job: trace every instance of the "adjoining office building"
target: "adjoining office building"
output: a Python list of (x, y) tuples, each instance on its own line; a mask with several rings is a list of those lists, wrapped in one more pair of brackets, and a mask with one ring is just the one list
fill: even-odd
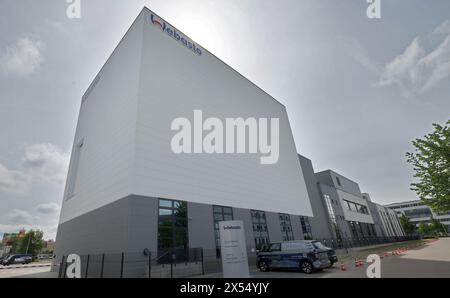
[(440, 221), (447, 229), (450, 233), (450, 213), (437, 213), (433, 211), (430, 207), (425, 204), (420, 200), (416, 200), (410, 201), (389, 204), (385, 206), (395, 211), (398, 217), (404, 215), (409, 218), (411, 222), (418, 226), (422, 222), (429, 223), (432, 218)]
[[(150, 10), (144, 8), (83, 96), (70, 164), (58, 230), (55, 251), (57, 261), (64, 255), (75, 253), (83, 255), (128, 252), (141, 252), (146, 249), (159, 256), (178, 250), (198, 248), (220, 252), (218, 222), (225, 220), (242, 220), (245, 225), (247, 246), (250, 250), (272, 241), (304, 239), (311, 230), (308, 218), (313, 216), (304, 177), (302, 172), (285, 107), (269, 95)], [(176, 154), (170, 147), (175, 132), (171, 128), (174, 118), (193, 118), (195, 110), (201, 110), (204, 118), (262, 118), (279, 119), (279, 158), (277, 163), (264, 165), (260, 163), (261, 154)]]
[(397, 216), (395, 211), (391, 209), (376, 203), (372, 202), (369, 193), (363, 193), (362, 196), (367, 202), (370, 211), (374, 220), (376, 233), (380, 237), (398, 237), (406, 235)]
[(314, 217), (309, 219), (313, 238), (323, 241), (327, 243), (348, 240), (355, 243), (355, 240), (389, 238), (396, 238), (406, 236), (394, 211), (377, 203), (372, 202), (369, 194), (360, 192), (359, 184), (334, 171), (330, 170), (315, 173), (311, 160), (301, 155), (298, 155), (307, 187), (308, 193), (313, 211)]
[(376, 237), (374, 222), (366, 200), (362, 196), (359, 186), (357, 183), (331, 170), (327, 170), (315, 174), (323, 198), (329, 211), (334, 231), (335, 238), (339, 239)]

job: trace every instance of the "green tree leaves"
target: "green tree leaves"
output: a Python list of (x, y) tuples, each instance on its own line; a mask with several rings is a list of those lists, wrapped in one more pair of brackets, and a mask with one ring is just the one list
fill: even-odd
[(400, 218), (400, 222), (404, 231), (407, 235), (412, 235), (416, 231), (416, 227), (405, 214), (401, 214), (403, 215)]
[(18, 252), (21, 253), (26, 253), (35, 255), (36, 254), (40, 252), (43, 247), (44, 244), (43, 239), (43, 232), (38, 230), (37, 231), (31, 230), (20, 240), (20, 242), (18, 245)]
[(445, 213), (450, 211), (450, 119), (444, 127), (438, 124), (433, 124), (434, 132), (427, 135), (422, 139), (416, 139), (413, 143), (416, 152), (406, 154), (407, 160), (413, 167), (416, 174), (413, 176), (418, 179), (418, 183), (411, 183), (411, 190), (415, 191), (424, 203), (432, 208), (436, 212), (440, 212)]

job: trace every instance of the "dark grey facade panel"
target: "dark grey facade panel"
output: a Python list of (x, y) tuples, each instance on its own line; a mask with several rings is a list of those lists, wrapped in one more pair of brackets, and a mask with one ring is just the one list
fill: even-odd
[(270, 212), (266, 212), (267, 225), (268, 227), (269, 237), (271, 242), (275, 242), (282, 241), (282, 234), (280, 225), (279, 214), (277, 213)]
[(296, 216), (292, 215), (291, 217), (290, 215), (292, 229), (294, 237), (294, 239), (304, 239), (304, 235), (303, 234), (300, 220), (300, 216)]
[(214, 229), (213, 210), (211, 205), (207, 205), (195, 203), (188, 203), (188, 227), (189, 247), (201, 247), (207, 250), (212, 250), (216, 249), (215, 242)]
[[(59, 225), (57, 235), (55, 254), (58, 262), (61, 257), (72, 253), (83, 255), (119, 254), (123, 252), (128, 253), (141, 253), (146, 249), (156, 254), (158, 250), (158, 233), (159, 199), (150, 197), (131, 195)], [(188, 239), (190, 248), (201, 248), (212, 251), (216, 249), (214, 230), (213, 206), (204, 204), (188, 203)], [(247, 246), (249, 251), (256, 247), (251, 216), (251, 211), (247, 209), (233, 208), (234, 220), (242, 220), (244, 224)], [(278, 213), (266, 212), (268, 233), (271, 242), (282, 241), (282, 235)], [(295, 239), (303, 239), (301, 228), (300, 217), (291, 215), (291, 223)]]
[(370, 212), (374, 221), (374, 226), (378, 237), (383, 237), (387, 236), (384, 230), (382, 221), (381, 220), (378, 210), (375, 203), (368, 201), (367, 201)]
[(322, 196), (323, 198), (323, 195), (328, 195), (330, 198), (332, 202), (332, 207), (334, 211), (336, 219), (337, 224), (341, 233), (342, 238), (351, 238), (352, 236), (349, 226), (346, 220), (345, 220), (343, 208), (340, 202), (340, 200), (337, 193), (336, 188), (326, 184), (319, 183), (318, 185)]
[(233, 212), (234, 220), (238, 220), (243, 221), (246, 241), (247, 250), (255, 249), (255, 240), (254, 236), (253, 229), (251, 214), (250, 210), (246, 209), (237, 208), (233, 208)]
[(331, 230), (331, 225), (327, 209), (323, 198), (317, 186), (318, 182), (314, 172), (313, 166), (311, 160), (299, 154), (299, 159), (306, 185), (311, 205), (313, 211), (314, 217), (310, 218), (309, 219), (311, 226), (312, 234), (314, 238), (321, 239), (333, 238), (333, 234)]

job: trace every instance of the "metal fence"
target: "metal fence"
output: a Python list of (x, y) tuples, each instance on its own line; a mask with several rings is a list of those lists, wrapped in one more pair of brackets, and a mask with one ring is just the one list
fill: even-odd
[[(135, 253), (102, 254), (84, 255), (80, 255), (81, 265), (81, 278), (178, 278), (216, 273), (222, 271), (222, 266), (221, 259), (217, 257), (216, 250), (204, 250), (200, 248), (191, 248), (184, 252), (176, 251), (157, 254), (153, 252), (147, 251)], [(58, 272), (58, 278), (65, 278), (68, 265), (67, 260), (67, 256), (63, 256), (58, 260), (54, 260), (52, 270)]]
[(330, 239), (316, 239), (326, 246), (335, 249), (346, 249), (350, 248), (368, 246), (386, 244), (407, 241), (416, 240), (420, 238), (420, 237), (416, 235), (414, 236), (409, 236), (387, 237), (376, 237), (354, 238)]
[[(147, 251), (135, 253), (102, 254), (84, 255), (80, 255), (81, 263), (81, 278), (179, 278), (203, 275), (222, 272), (222, 261), (215, 249), (209, 250), (205, 250), (201, 248), (192, 248), (186, 251), (171, 251), (157, 254), (153, 252)], [(316, 239), (325, 245), (334, 249), (341, 249), (399, 242), (420, 239), (416, 236), (408, 236), (404, 237), (377, 237), (349, 239)], [(58, 272), (58, 278), (65, 278), (68, 265), (66, 255), (59, 259), (54, 261), (52, 270)], [(248, 251), (248, 259), (250, 267), (256, 267), (256, 260), (257, 256), (255, 252)]]

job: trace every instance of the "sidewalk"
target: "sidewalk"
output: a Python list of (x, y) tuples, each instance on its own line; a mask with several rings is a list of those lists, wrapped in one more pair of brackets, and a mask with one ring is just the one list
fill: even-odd
[(18, 269), (33, 268), (46, 267), (50, 267), (51, 265), (51, 263), (29, 263), (31, 264), (23, 265), (16, 265), (6, 266), (0, 265), (0, 270), (9, 270)]
[(55, 272), (49, 271), (47, 272), (43, 272), (31, 274), (25, 275), (17, 276), (14, 278), (58, 278), (58, 272)]

